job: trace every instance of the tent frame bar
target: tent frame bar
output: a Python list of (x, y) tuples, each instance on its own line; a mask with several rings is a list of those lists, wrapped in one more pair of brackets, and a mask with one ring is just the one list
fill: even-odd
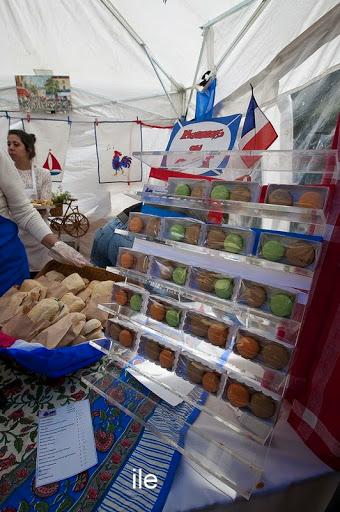
[(262, 0), (261, 4), (257, 8), (245, 25), (240, 31), (235, 38), (231, 44), (224, 53), (220, 59), (216, 66), (216, 71), (220, 68), (227, 57), (233, 50), (239, 42), (245, 35), (260, 15), (266, 7), (267, 7), (271, 0)]
[(150, 55), (146, 45), (144, 45), (143, 48), (150, 62), (151, 66), (152, 66), (157, 77), (162, 87), (175, 114), (177, 118), (180, 118), (182, 114), (178, 112), (166, 89), (160, 76), (156, 68), (156, 66), (151, 56)]
[(246, 6), (258, 0), (243, 0), (232, 8), (226, 11), (208, 22), (200, 27), (203, 31), (213, 26), (227, 17), (237, 12)]
[(185, 117), (187, 117), (188, 112), (192, 97), (195, 86), (197, 82), (197, 79), (199, 70), (203, 55), (203, 53), (205, 46), (209, 29), (209, 28), (203, 30), (203, 39), (197, 63), (194, 77), (192, 86), (190, 89), (190, 94), (188, 100), (186, 104), (185, 113)]

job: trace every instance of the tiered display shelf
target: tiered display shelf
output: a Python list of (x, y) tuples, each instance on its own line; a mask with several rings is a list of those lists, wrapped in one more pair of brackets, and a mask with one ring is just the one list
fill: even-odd
[[(248, 499), (261, 478), (273, 431), (288, 380), (292, 352), (296, 343), (316, 265), (301, 267), (264, 259), (258, 251), (238, 254), (206, 247), (202, 236), (196, 245), (169, 239), (164, 229), (150, 237), (130, 228), (116, 231), (121, 235), (134, 234), (134, 250), (120, 249), (117, 267), (107, 269), (126, 279), (116, 285), (112, 302), (99, 307), (110, 315), (105, 338), (90, 342), (109, 357), (102, 372), (86, 378), (86, 383), (108, 400), (180, 452), (209, 480), (225, 492), (232, 489)], [(322, 207), (306, 207), (271, 204), (266, 203), (267, 184), (332, 183), (339, 171), (335, 151), (292, 151), (248, 152), (214, 151), (209, 152), (162, 152), (134, 153), (135, 157), (152, 167), (151, 179), (141, 192), (133, 196), (147, 205), (165, 207), (211, 219), (211, 212), (227, 216), (228, 227), (252, 228), (295, 234), (322, 236), (326, 231), (328, 193)], [(116, 401), (112, 389), (119, 385), (154, 405), (156, 398), (134, 387), (122, 377), (124, 370), (131, 370), (135, 376), (143, 377), (200, 411), (199, 422), (183, 425), (186, 432), (185, 438), (170, 429), (163, 430), (151, 417), (146, 423), (134, 410)], [(199, 179), (203, 169), (217, 180), (251, 180), (262, 192), (255, 201), (217, 200), (207, 196), (198, 198), (175, 196), (173, 187), (154, 182), (162, 176), (162, 169), (167, 170), (167, 176), (179, 178), (178, 171), (185, 171), (193, 179)], [(250, 299), (251, 306), (242, 300), (242, 293), (248, 293), (249, 281), (264, 289), (267, 304), (275, 294), (290, 296), (294, 304), (293, 310), (281, 317), (269, 306), (256, 306), (257, 297)], [(233, 292), (227, 297), (219, 297), (210, 290), (203, 290), (191, 285), (197, 272), (215, 273), (217, 279), (232, 282)], [(184, 380), (194, 383), (188, 370), (191, 365), (217, 377), (218, 389), (209, 393), (199, 380), (189, 394), (180, 390), (175, 383)], [(225, 342), (214, 344), (206, 334), (190, 331), (195, 318), (209, 326), (224, 324)], [(173, 354), (173, 360), (167, 370), (161, 369), (159, 361), (147, 351), (148, 343)], [(238, 342), (243, 337), (252, 337), (257, 341), (260, 352), (250, 357), (240, 352)], [(287, 356), (286, 362), (276, 365), (262, 355), (270, 345)], [(229, 392), (234, 383), (249, 391), (249, 402), (233, 401)], [(172, 322), (151, 315), (152, 303), (172, 313)], [(184, 268), (181, 284), (171, 278), (171, 266)], [(136, 358), (153, 361), (155, 373), (146, 372), (143, 365), (136, 364)], [(134, 341), (124, 347), (118, 333), (129, 330)], [(135, 303), (118, 300), (119, 292), (121, 297), (139, 296)], [(165, 278), (154, 270), (165, 261)], [(266, 405), (255, 408), (255, 398)], [(122, 258), (124, 253), (129, 253), (127, 265)], [(252, 169), (243, 164), (253, 163)], [(240, 185), (247, 186), (248, 181), (243, 181)]]

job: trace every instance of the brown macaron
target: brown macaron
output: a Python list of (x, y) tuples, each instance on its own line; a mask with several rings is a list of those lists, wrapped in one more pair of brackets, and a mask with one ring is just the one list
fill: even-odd
[(267, 203), (272, 204), (288, 206), (292, 206), (293, 204), (293, 197), (289, 191), (285, 189), (281, 189), (279, 188), (274, 190), (270, 193), (268, 198)]
[(128, 229), (129, 231), (135, 233), (140, 233), (143, 231), (144, 225), (143, 219), (139, 216), (133, 216), (130, 220), (129, 218)]
[(141, 254), (139, 255), (138, 255), (136, 263), (135, 268), (137, 271), (145, 274), (147, 272), (149, 263), (149, 259), (147, 255)]
[(109, 335), (113, 340), (118, 341), (119, 339), (119, 335), (122, 329), (118, 324), (111, 322), (109, 323), (108, 332)]
[(198, 288), (202, 291), (207, 292), (209, 293), (214, 292), (214, 286), (217, 278), (207, 272), (200, 272), (197, 276), (196, 280)]
[(242, 298), (247, 305), (251, 307), (258, 308), (260, 307), (266, 302), (267, 296), (265, 288), (262, 287), (258, 285), (250, 285), (248, 286), (247, 286), (242, 296)]
[(201, 183), (197, 183), (191, 187), (191, 197), (201, 199), (203, 196), (204, 191), (203, 184)]
[(317, 192), (313, 191), (305, 191), (300, 197), (296, 205), (300, 207), (306, 208), (321, 209), (323, 206), (323, 199), (321, 194)]
[(315, 250), (312, 245), (302, 241), (298, 241), (290, 246), (286, 251), (286, 258), (289, 264), (299, 267), (306, 267), (310, 265), (314, 262), (315, 258)]
[(232, 191), (231, 189), (230, 200), (237, 201), (249, 202), (251, 198), (251, 193), (249, 188), (245, 186), (237, 186)]
[(184, 241), (189, 244), (193, 245), (197, 245), (198, 243), (201, 229), (200, 225), (195, 224), (197, 225), (192, 225), (187, 227), (185, 231)]
[(129, 299), (128, 300), (128, 295), (125, 290), (121, 289), (117, 289), (114, 294), (114, 298), (117, 304), (123, 306), (127, 304)]
[(147, 340), (146, 342), (145, 340), (145, 353), (146, 355), (150, 360), (157, 361), (159, 360), (159, 356), (161, 349), (157, 342), (151, 340)]
[(233, 406), (238, 407), (244, 407), (248, 405), (250, 398), (250, 394), (247, 387), (242, 384), (238, 383), (230, 383), (227, 389), (227, 398)]
[(160, 223), (160, 219), (158, 218), (149, 218), (146, 223), (145, 228), (145, 235), (149, 237), (157, 237), (159, 233)]
[(133, 344), (134, 338), (134, 334), (130, 331), (127, 329), (122, 329), (120, 333), (119, 332), (119, 336), (118, 340), (121, 345), (127, 348), (130, 348)]
[(135, 264), (135, 255), (129, 252), (123, 252), (120, 256), (120, 265), (124, 268), (128, 269), (132, 268)]
[(224, 241), (226, 237), (226, 236), (225, 232), (221, 229), (217, 228), (210, 228), (208, 232), (208, 234), (206, 244), (209, 248), (216, 249), (216, 250), (225, 248), (224, 247)]
[(272, 398), (269, 397), (260, 392), (257, 392), (252, 394), (249, 406), (252, 412), (258, 417), (263, 419), (267, 419), (271, 418), (274, 414), (276, 408), (275, 403)]
[(290, 353), (285, 347), (274, 342), (270, 342), (265, 344), (262, 349), (261, 353), (263, 360), (266, 365), (279, 370), (284, 368), (288, 365), (290, 357)]
[(246, 359), (251, 359), (255, 358), (260, 351), (261, 348), (260, 345), (256, 339), (250, 336), (241, 336), (237, 339), (236, 343), (236, 347), (237, 351), (240, 355)]
[(171, 262), (163, 261), (158, 261), (158, 266), (159, 270), (160, 278), (166, 280), (172, 280), (173, 270), (174, 272), (175, 267)]
[(191, 316), (190, 317), (190, 327), (191, 333), (195, 336), (202, 337), (206, 337), (208, 333), (209, 325), (210, 327), (210, 322), (206, 319), (197, 315), (193, 315)]
[(221, 323), (212, 323), (209, 327), (207, 335), (208, 337), (209, 342), (216, 346), (223, 347), (225, 344), (228, 336), (229, 330), (227, 326)]
[(193, 361), (191, 361), (188, 366), (187, 369), (187, 374), (188, 378), (192, 383), (197, 384), (202, 384), (203, 377), (206, 371), (207, 371), (205, 367), (201, 364), (197, 362)]
[(155, 320), (159, 321), (163, 321), (165, 317), (166, 313), (166, 310), (164, 306), (160, 303), (156, 302), (152, 302), (152, 304), (150, 306), (150, 316)]
[(220, 385), (220, 376), (218, 373), (209, 371), (204, 374), (202, 381), (202, 385), (204, 389), (210, 393), (217, 393), (218, 390)]
[(162, 368), (168, 369), (172, 369), (174, 363), (175, 357), (175, 355), (171, 350), (167, 349), (163, 349), (159, 354), (159, 361)]

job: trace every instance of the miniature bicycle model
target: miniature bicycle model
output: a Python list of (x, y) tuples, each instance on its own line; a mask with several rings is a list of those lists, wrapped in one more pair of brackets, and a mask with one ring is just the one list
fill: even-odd
[(87, 217), (83, 214), (79, 212), (78, 206), (73, 206), (72, 203), (78, 199), (71, 198), (64, 203), (67, 207), (65, 212), (62, 216), (58, 217), (50, 217), (50, 224), (51, 230), (60, 236), (62, 232), (66, 233), (71, 236), (75, 238), (81, 237), (85, 235), (89, 229), (89, 221)]

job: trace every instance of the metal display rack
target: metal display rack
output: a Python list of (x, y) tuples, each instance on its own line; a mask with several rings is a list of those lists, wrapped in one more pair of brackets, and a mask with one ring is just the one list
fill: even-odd
[[(306, 269), (266, 260), (250, 254), (244, 255), (230, 253), (170, 240), (160, 236), (151, 238), (124, 230), (115, 230), (121, 235), (133, 234), (136, 238), (132, 252), (149, 257), (147, 268), (142, 271), (119, 266), (107, 269), (126, 279), (114, 285), (128, 290), (131, 282), (143, 299), (140, 312), (113, 301), (98, 307), (110, 314), (105, 339), (93, 340), (91, 344), (109, 356), (103, 371), (85, 378), (86, 384), (176, 449), (206, 478), (226, 493), (232, 489), (248, 499), (260, 480), (269, 451), (274, 428), (289, 377), (289, 363), (286, 368), (276, 369), (266, 366), (262, 360), (248, 360), (235, 352), (235, 342), (238, 331), (243, 330), (271, 343), (278, 344), (292, 352), (296, 343), (315, 269)], [(215, 151), (195, 153), (151, 152), (133, 154), (144, 163), (157, 168), (156, 179), (160, 176), (161, 170), (184, 171), (200, 180), (203, 166), (215, 171), (217, 179), (237, 180), (246, 174), (263, 187), (271, 183), (300, 183), (303, 176), (309, 175), (319, 182), (326, 177), (331, 184), (339, 171), (335, 151), (283, 151), (261, 152)], [(146, 204), (176, 208), (190, 212), (221, 212), (229, 215), (228, 225), (293, 233), (321, 235), (327, 231), (327, 210), (238, 201), (175, 197), (169, 194), (166, 186), (157, 184), (151, 179), (141, 192), (133, 196)], [(227, 300), (191, 287), (188, 278), (183, 286), (160, 278), (152, 272), (154, 258), (172, 260), (187, 268), (189, 274), (196, 268), (229, 275), (238, 283), (245, 279), (287, 290), (299, 292), (297, 303), (291, 318), (281, 318), (267, 311), (249, 307), (238, 300), (236, 292)], [(176, 432), (165, 434), (151, 418), (145, 422), (136, 411), (117, 402), (109, 391), (118, 384), (150, 402), (155, 399), (121, 379), (121, 371), (127, 369), (142, 375), (200, 411), (200, 418), (205, 419), (210, 429), (202, 428), (203, 421), (185, 425), (186, 437), (178, 436)], [(184, 361), (189, 360), (201, 363), (220, 376), (220, 386), (217, 394), (208, 394), (198, 383), (190, 394), (181, 393), (175, 385), (143, 373), (143, 369), (133, 363), (136, 356), (147, 357), (143, 344), (146, 338), (175, 353), (175, 362), (169, 373), (176, 379), (187, 379)], [(211, 321), (226, 322), (231, 328), (227, 344), (220, 348), (185, 332), (186, 317), (194, 313), (207, 316)], [(259, 417), (248, 407), (236, 407), (228, 401), (226, 391), (231, 381), (246, 385), (252, 393), (263, 394), (275, 403), (276, 412), (269, 420)], [(181, 324), (173, 328), (149, 316), (148, 303), (153, 300), (166, 301), (174, 308), (180, 308), (182, 316)], [(111, 324), (118, 324), (136, 334), (133, 346), (124, 348), (110, 333)], [(246, 170), (239, 163), (245, 157), (253, 159), (254, 168)], [(120, 254), (130, 250), (120, 248)]]

